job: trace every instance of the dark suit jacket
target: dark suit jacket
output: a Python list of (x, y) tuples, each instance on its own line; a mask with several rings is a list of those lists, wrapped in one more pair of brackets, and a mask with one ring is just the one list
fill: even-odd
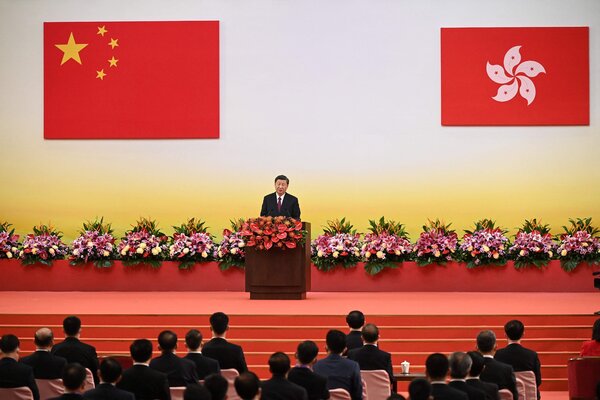
[(488, 382), (482, 381), (478, 378), (468, 378), (466, 381), (467, 385), (473, 387), (482, 391), (486, 394), (486, 400), (499, 400), (499, 389), (497, 384)]
[(485, 400), (486, 396), (484, 392), (469, 385), (464, 381), (452, 381), (448, 383), (450, 387), (461, 391), (468, 395), (469, 400)]
[(313, 367), (314, 372), (327, 378), (327, 387), (329, 390), (339, 388), (345, 389), (350, 393), (352, 400), (362, 400), (362, 383), (359, 364), (354, 361), (343, 358), (341, 355), (331, 354), (325, 358), (318, 361)]
[(284, 376), (274, 375), (272, 378), (261, 383), (261, 400), (308, 400), (307, 391), (302, 387), (287, 380)]
[(391, 382), (393, 382), (393, 376), (391, 354), (381, 350), (376, 346), (367, 344), (361, 347), (348, 351), (348, 358), (355, 361), (359, 364), (361, 370), (385, 370), (388, 374)]
[(87, 400), (135, 400), (135, 397), (133, 393), (117, 388), (113, 385), (109, 383), (102, 383), (95, 388), (88, 391), (83, 394), (83, 398)]
[(461, 391), (451, 387), (446, 384), (434, 383), (432, 386), (432, 393), (434, 400), (469, 400), (468, 395)]
[(484, 357), (485, 366), (480, 376), (481, 380), (489, 382), (496, 383), (500, 389), (509, 389), (513, 394), (513, 399), (518, 399), (518, 393), (516, 387), (516, 380), (513, 369), (511, 366), (489, 357)]
[(134, 393), (136, 400), (152, 400), (156, 399), (163, 400), (170, 400), (170, 396), (169, 385), (167, 375), (146, 366), (137, 364), (124, 371), (122, 378), (117, 384), (117, 388)]
[(274, 192), (264, 197), (262, 205), (261, 210), (260, 216), (282, 216), (291, 217), (295, 219), (300, 219), (300, 209), (298, 199), (294, 196), (288, 193), (286, 193), (283, 199), (281, 209), (282, 210), (278, 211), (277, 206), (277, 194)]
[(85, 398), (80, 394), (78, 393), (66, 393), (62, 395), (54, 398), (48, 399), (51, 400), (81, 400)]
[(35, 400), (39, 400), (40, 398), (39, 392), (34, 378), (33, 369), (29, 366), (18, 362), (12, 358), (7, 357), (0, 360), (0, 388), (7, 388), (28, 387), (31, 391)]
[(203, 346), (202, 351), (204, 356), (217, 360), (221, 369), (235, 369), (240, 373), (247, 371), (247, 367), (243, 351), (241, 347), (229, 342), (223, 338), (213, 338)]
[(494, 358), (499, 361), (511, 365), (516, 372), (521, 371), (533, 371), (536, 377), (537, 386), (539, 387), (542, 381), (541, 376), (541, 369), (538, 355), (535, 351), (528, 349), (517, 343), (513, 343), (497, 351)]
[(74, 337), (68, 337), (62, 342), (55, 345), (52, 349), (52, 354), (65, 358), (69, 364), (75, 362), (81, 364), (84, 368), (88, 368), (93, 374), (95, 385), (98, 385), (99, 381), (97, 373), (98, 367), (98, 359), (96, 349), (92, 346), (82, 342), (78, 339)]
[(198, 377), (199, 380), (203, 380), (207, 375), (214, 373), (220, 373), (220, 367), (218, 361), (211, 358), (207, 357), (200, 353), (188, 353), (184, 358), (191, 361), (195, 364)]
[(294, 367), (289, 372), (287, 377), (289, 381), (305, 388), (307, 392), (309, 400), (318, 400), (329, 399), (330, 395), (327, 386), (327, 379), (324, 377), (315, 373), (307, 367)]
[(191, 361), (187, 359), (178, 357), (178, 356), (171, 352), (169, 353), (163, 353), (162, 355), (151, 360), (149, 366), (154, 369), (167, 375), (170, 387), (181, 387), (193, 384), (197, 384), (199, 380), (196, 370), (196, 365)]
[(360, 331), (350, 331), (346, 336), (346, 352), (348, 352), (353, 349), (359, 348), (363, 346), (363, 342), (362, 338), (361, 333)]
[(21, 363), (32, 366), (35, 379), (61, 379), (64, 366), (67, 364), (67, 360), (61, 357), (53, 355), (48, 351), (38, 350), (31, 355), (20, 359)]

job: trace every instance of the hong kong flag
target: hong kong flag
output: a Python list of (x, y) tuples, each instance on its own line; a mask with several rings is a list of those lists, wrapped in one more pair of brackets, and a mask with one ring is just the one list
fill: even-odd
[(589, 125), (589, 27), (552, 27), (548, 28), (441, 28), (441, 105), (442, 125)]
[(44, 22), (44, 138), (49, 139), (130, 139), (219, 138), (219, 21), (136, 22), (105, 22)]

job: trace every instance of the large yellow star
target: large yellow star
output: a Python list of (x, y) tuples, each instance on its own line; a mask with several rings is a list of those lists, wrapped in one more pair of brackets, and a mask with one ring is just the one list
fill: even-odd
[(103, 80), (103, 79), (107, 74), (103, 72), (105, 71), (102, 68), (100, 71), (96, 71), (97, 73), (97, 77), (95, 77), (101, 79), (99, 80)]
[(111, 37), (111, 40), (109, 44), (108, 45), (114, 50), (115, 47), (119, 46), (118, 41), (118, 39), (112, 39)]
[(66, 62), (71, 59), (75, 60), (77, 63), (82, 64), (79, 54), (79, 52), (87, 46), (88, 44), (76, 43), (72, 31), (66, 44), (56, 44), (55, 46), (59, 49), (64, 52), (61, 64), (62, 66)]
[(114, 58), (114, 56), (112, 56), (112, 58), (108, 60), (109, 64), (109, 68), (115, 66), (113, 67), (117, 67), (117, 63), (119, 60)]
[(98, 27), (98, 31), (97, 34), (103, 36), (104, 36), (104, 34), (108, 32), (105, 28), (105, 25), (101, 27)]

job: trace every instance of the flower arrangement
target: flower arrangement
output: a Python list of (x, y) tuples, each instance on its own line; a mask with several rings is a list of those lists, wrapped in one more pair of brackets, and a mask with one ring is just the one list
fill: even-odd
[(385, 268), (396, 268), (398, 262), (409, 260), (412, 254), (413, 246), (408, 239), (408, 235), (404, 228), (404, 225), (393, 221), (388, 221), (382, 216), (379, 221), (369, 220), (370, 226), (370, 233), (365, 234), (360, 254), (365, 261), (365, 271), (371, 275), (374, 275), (380, 272)]
[(20, 245), (18, 241), (20, 236), (14, 234), (14, 229), (9, 229), (12, 225), (7, 222), (0, 222), (0, 259), (4, 258), (9, 259), (19, 256), (19, 251), (18, 249)]
[(458, 254), (461, 261), (467, 262), (467, 268), (472, 268), (484, 265), (505, 265), (507, 261), (507, 255), (509, 244), (509, 240), (506, 236), (507, 231), (495, 226), (495, 221), (488, 219), (484, 219), (476, 222), (473, 231), (465, 230), (465, 234), (462, 239)]
[(530, 265), (534, 265), (539, 268), (545, 266), (553, 256), (554, 244), (550, 232), (550, 227), (547, 225), (543, 225), (535, 219), (530, 220), (526, 220), (524, 224), (519, 230), (513, 245), (509, 248), (509, 253), (514, 261), (515, 268), (519, 269)]
[(113, 231), (110, 223), (104, 223), (103, 218), (98, 221), (97, 217), (94, 221), (90, 221), (83, 223), (83, 229), (79, 232), (80, 236), (74, 240), (71, 247), (70, 254), (70, 264), (74, 266), (90, 262), (91, 261), (96, 267), (103, 268), (111, 267), (116, 256), (116, 252), (115, 239), (113, 235)]
[(362, 246), (360, 242), (360, 236), (349, 222), (343, 218), (339, 220), (328, 221), (324, 229), (324, 234), (317, 237), (311, 244), (312, 261), (319, 270), (326, 271), (332, 270), (336, 265), (340, 265), (344, 268), (348, 268), (356, 265), (361, 258), (360, 250)]
[(144, 218), (141, 218), (131, 230), (127, 231), (118, 246), (118, 252), (125, 266), (131, 266), (143, 263), (148, 264), (155, 268), (160, 267), (161, 262), (167, 253), (167, 245), (166, 247), (167, 237), (159, 230), (156, 221)]
[(31, 265), (36, 263), (40, 263), (49, 266), (53, 265), (51, 260), (62, 259), (68, 254), (68, 247), (62, 241), (62, 233), (56, 230), (51, 226), (43, 225), (33, 227), (34, 233), (26, 236), (19, 254), (23, 265)]
[(209, 261), (214, 259), (214, 251), (215, 247), (212, 236), (207, 232), (207, 228), (204, 227), (205, 222), (191, 218), (184, 224), (178, 227), (173, 225), (175, 232), (171, 240), (169, 248), (169, 257), (180, 262), (179, 269), (188, 269), (196, 263)]
[(591, 264), (596, 264), (600, 263), (600, 240), (598, 236), (600, 229), (592, 226), (591, 222), (592, 218), (583, 219), (579, 218), (575, 220), (570, 219), (570, 227), (563, 226), (564, 233), (557, 238), (560, 242), (557, 249), (557, 258), (560, 260), (561, 266), (565, 271), (573, 271), (581, 262), (587, 262)]
[(267, 216), (249, 219), (242, 224), (240, 232), (244, 238), (247, 247), (253, 247), (259, 250), (268, 250), (272, 248), (279, 248), (283, 250), (287, 248), (292, 249), (296, 247), (303, 242), (306, 232), (302, 230), (302, 222), (292, 218), (280, 216), (276, 217)]
[(418, 266), (425, 266), (434, 263), (442, 264), (453, 259), (453, 255), (457, 248), (458, 238), (456, 232), (450, 229), (451, 224), (446, 224), (438, 219), (434, 221), (428, 220), (427, 224), (423, 226), (423, 230), (414, 248), (414, 256)]
[(216, 257), (219, 262), (219, 268), (222, 270), (226, 270), (233, 267), (243, 268), (245, 263), (245, 243), (244, 238), (240, 231), (242, 226), (246, 222), (242, 219), (239, 219), (230, 221), (231, 225), (231, 229), (225, 229), (223, 232), (223, 238), (216, 250), (215, 249)]

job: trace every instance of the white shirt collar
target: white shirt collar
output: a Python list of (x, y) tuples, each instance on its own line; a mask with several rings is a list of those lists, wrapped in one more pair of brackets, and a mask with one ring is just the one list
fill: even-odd
[(197, 351), (190, 351), (187, 353), (194, 354), (202, 354), (200, 350), (195, 350)]
[(466, 382), (466, 379), (455, 378), (451, 378), (453, 379), (450, 379), (450, 382), (458, 381), (459, 382)]
[(286, 194), (285, 192), (284, 194), (280, 196), (280, 195), (276, 193), (276, 197), (279, 199), (280, 197), (283, 204), (283, 201)]
[(149, 367), (149, 363), (138, 362), (134, 362), (133, 365), (141, 365)]
[(48, 352), (49, 354), (50, 350), (51, 349), (48, 349), (36, 348), (36, 353), (37, 351), (44, 352)]
[(445, 386), (446, 382), (445, 380), (441, 381), (431, 381), (431, 384), (444, 384)]
[(495, 357), (492, 355), (487, 354), (482, 356), (485, 358), (489, 358), (493, 359)]

